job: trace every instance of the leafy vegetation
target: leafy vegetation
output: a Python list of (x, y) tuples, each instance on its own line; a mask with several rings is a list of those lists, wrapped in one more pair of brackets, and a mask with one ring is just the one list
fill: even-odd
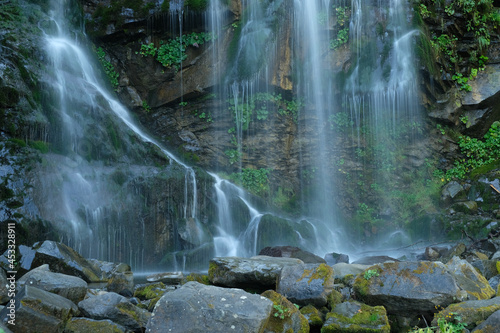
[(330, 49), (334, 50), (347, 43), (349, 38), (349, 30), (348, 21), (350, 13), (349, 11), (349, 7), (344, 6), (340, 6), (335, 8), (336, 22), (335, 29), (336, 27), (337, 33), (336, 38), (330, 41)]
[(112, 86), (115, 90), (117, 89), (119, 84), (118, 79), (119, 75), (116, 71), (112, 63), (109, 61), (107, 56), (105, 52), (102, 47), (98, 47), (96, 50), (96, 54), (98, 58), (99, 61), (103, 67), (105, 73), (109, 79)]
[(445, 333), (462, 333), (467, 325), (460, 321), (463, 319), (455, 313), (450, 313), (450, 315), (445, 318), (437, 318), (437, 326), (428, 327), (424, 328), (416, 328), (408, 333), (432, 333), (436, 332)]
[(436, 171), (436, 176), (440, 177), (444, 180), (448, 181), (454, 179), (463, 179), (471, 172), (476, 169), (499, 161), (500, 157), (500, 121), (495, 121), (491, 126), (488, 132), (484, 136), (483, 141), (476, 138), (472, 138), (464, 135), (459, 137), (458, 144), (463, 156), (464, 157), (454, 162), (455, 166), (445, 172), (440, 170)]
[(268, 194), (269, 190), (269, 181), (268, 176), (271, 170), (262, 168), (258, 169), (245, 168), (240, 172), (231, 174), (229, 177), (231, 181), (242, 186), (248, 190), (252, 193), (259, 196), (264, 196)]
[(141, 50), (136, 53), (146, 57), (150, 56), (153, 57), (163, 65), (163, 66), (168, 68), (173, 67), (177, 70), (179, 69), (181, 64), (187, 57), (186, 51), (187, 47), (195, 47), (197, 48), (201, 45), (214, 39), (213, 35), (209, 33), (196, 33), (192, 33), (166, 41), (161, 41), (159, 47), (156, 47), (154, 43), (145, 44), (141, 45)]

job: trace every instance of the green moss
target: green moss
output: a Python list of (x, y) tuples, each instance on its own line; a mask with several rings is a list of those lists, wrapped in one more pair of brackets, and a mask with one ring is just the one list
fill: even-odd
[(193, 281), (203, 284), (208, 285), (210, 285), (209, 277), (207, 275), (196, 273), (192, 273), (186, 276), (185, 276), (182, 282), (184, 284), (188, 282)]
[(19, 102), (20, 96), (18, 91), (14, 88), (6, 86), (2, 86), (4, 87), (0, 87), (0, 107), (6, 108), (9, 107), (13, 107)]
[(271, 300), (274, 308), (273, 313), (266, 325), (265, 331), (274, 332), (294, 332), (294, 323), (297, 318), (293, 321), (292, 317), (300, 316), (300, 327), (296, 333), (309, 333), (309, 322), (301, 313), (296, 306), (283, 296), (272, 290), (268, 290), (261, 294), (263, 296)]
[(357, 303), (360, 305), (360, 310), (350, 318), (334, 312), (328, 313), (326, 317), (327, 320), (320, 333), (340, 332), (373, 333), (389, 333), (390, 329), (385, 308), (382, 306), (378, 306), (372, 307), (361, 303)]
[(136, 289), (134, 293), (134, 297), (136, 297), (142, 300), (155, 299), (153, 298), (161, 297), (166, 291), (166, 287), (163, 283), (159, 282), (155, 283), (149, 284), (142, 286)]
[(316, 327), (320, 327), (322, 326), (324, 322), (323, 317), (321, 312), (313, 306), (312, 305), (308, 305), (300, 309), (301, 314), (308, 320), (310, 326)]
[(49, 151), (49, 144), (43, 141), (29, 141), (29, 146), (39, 151), (44, 154), (48, 153)]
[(328, 296), (328, 300), (327, 298), (329, 308), (332, 309), (336, 306), (335, 305), (339, 304), (343, 301), (343, 297), (341, 293), (340, 292), (336, 290), (332, 290), (332, 291)]
[(119, 333), (124, 332), (112, 323), (108, 321), (101, 321), (88, 319), (84, 318), (80, 319), (79, 318), (75, 318), (66, 324), (64, 328), (64, 332), (70, 333), (83, 332), (100, 332)]

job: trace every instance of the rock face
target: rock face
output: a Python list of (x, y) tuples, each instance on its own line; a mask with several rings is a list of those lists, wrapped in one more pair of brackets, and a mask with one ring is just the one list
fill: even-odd
[(277, 288), (277, 292), (283, 295), (292, 302), (301, 305), (311, 304), (319, 308), (326, 306), (328, 299), (328, 295), (332, 292), (334, 283), (334, 274), (333, 269), (325, 264), (304, 264), (284, 267), (281, 271)]
[(151, 318), (147, 325), (146, 332), (183, 332), (187, 333), (208, 332), (240, 332), (244, 333), (257, 332), (262, 333), (271, 313), (273, 303), (268, 299), (262, 296), (250, 294), (238, 289), (228, 289), (200, 284), (196, 282), (189, 282), (174, 292), (165, 294), (156, 305)]
[(264, 256), (258, 256), (250, 258), (236, 258), (238, 257), (215, 258), (210, 261), (208, 274), (211, 283), (222, 286), (229, 287), (260, 289), (264, 290), (271, 289), (275, 289), (277, 281), (283, 268), (287, 266), (293, 266), (303, 264), (302, 260), (290, 258), (279, 258)]

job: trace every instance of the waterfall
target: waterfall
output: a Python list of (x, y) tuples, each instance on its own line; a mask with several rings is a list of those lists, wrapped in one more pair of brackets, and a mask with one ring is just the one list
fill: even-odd
[[(196, 175), (194, 169), (179, 160), (137, 124), (123, 105), (110, 93), (94, 70), (95, 65), (86, 48), (85, 37), (81, 30), (72, 28), (65, 18), (70, 10), (72, 1), (54, 1), (50, 21), (40, 23), (46, 42), (46, 52), (50, 59), (51, 69), (45, 83), (56, 96), (53, 107), (54, 121), (51, 142), (61, 154), (52, 157), (60, 161), (57, 167), (62, 178), (54, 180), (62, 184), (58, 189), (59, 193), (51, 193), (50, 179), (41, 181), (49, 197), (42, 200), (50, 202), (50, 206), (42, 216), (58, 222), (58, 228), (67, 232), (60, 238), (84, 255), (112, 261), (126, 261), (138, 269), (143, 267), (145, 246), (152, 246), (145, 237), (152, 237), (145, 230), (143, 218), (120, 213), (133, 207), (127, 207), (127, 200), (132, 200), (133, 205), (150, 204), (137, 202), (132, 196), (140, 197), (142, 192), (136, 188), (136, 193), (122, 193), (123, 198), (117, 197), (117, 193), (125, 190), (114, 186), (112, 179), (123, 174), (122, 170), (136, 178), (143, 174), (160, 173), (158, 169), (140, 165), (152, 149), (158, 149), (168, 162), (167, 169), (182, 169), (184, 174), (184, 197), (181, 201), (182, 218), (196, 221), (198, 217), (197, 203), (198, 199)], [(128, 146), (122, 149), (131, 156), (101, 156), (111, 154), (102, 150), (110, 143), (119, 146), (119, 140), (124, 140)], [(101, 147), (91, 142), (91, 135), (98, 135), (102, 138)], [(61, 199), (60, 206), (58, 202), (57, 194)], [(133, 229), (127, 226), (133, 222)], [(61, 126), (57, 126), (58, 118)]]

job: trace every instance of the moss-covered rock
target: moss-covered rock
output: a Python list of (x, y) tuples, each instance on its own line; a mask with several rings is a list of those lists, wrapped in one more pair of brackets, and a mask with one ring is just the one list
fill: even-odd
[(321, 333), (337, 333), (341, 332), (369, 333), (382, 332), (387, 333), (391, 332), (386, 310), (383, 306), (377, 306), (373, 307), (354, 301), (350, 301), (344, 303), (338, 304), (331, 312), (326, 315), (326, 320), (321, 330)]
[(332, 267), (325, 264), (304, 264), (299, 265), (284, 267), (281, 272), (277, 288), (278, 292), (286, 297), (291, 301), (300, 305), (306, 305), (311, 304), (318, 307), (326, 306), (328, 300), (328, 296), (332, 293), (334, 282), (334, 273)]
[(434, 316), (433, 325), (437, 325), (437, 320), (441, 318), (445, 319), (458, 316), (460, 317), (460, 322), (464, 323), (469, 330), (473, 328), (482, 322), (492, 314), (500, 309), (500, 297), (496, 297), (486, 300), (475, 300), (452, 304), (442, 310)]
[(283, 296), (271, 290), (263, 292), (262, 296), (266, 297), (273, 302), (273, 312), (263, 332), (273, 333), (278, 332), (287, 333), (285, 332), (308, 333), (309, 331), (309, 323), (306, 318), (293, 303), (288, 300)]
[(166, 286), (161, 282), (156, 282), (158, 283), (153, 283), (140, 286), (137, 287), (134, 292), (134, 297), (136, 297), (142, 300), (147, 300), (154, 299), (158, 297), (160, 297), (166, 292), (167, 292)]

